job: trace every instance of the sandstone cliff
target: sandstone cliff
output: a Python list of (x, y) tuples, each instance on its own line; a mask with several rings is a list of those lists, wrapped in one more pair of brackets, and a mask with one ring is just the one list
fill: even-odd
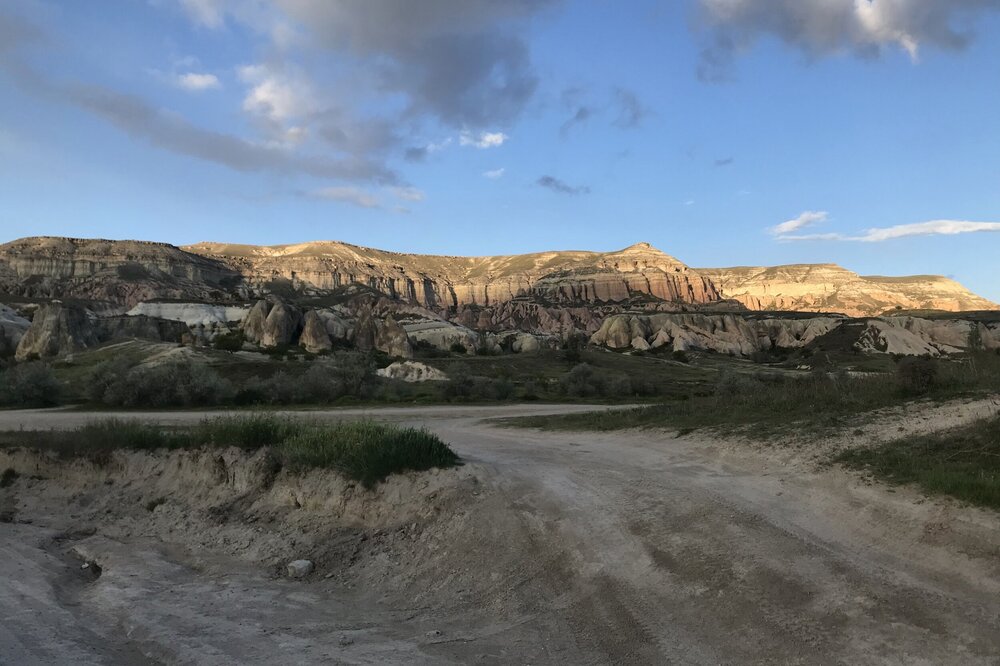
[(214, 243), (201, 243), (183, 248), (240, 273), (249, 287), (262, 291), (282, 282), (299, 291), (332, 290), (353, 283), (363, 284), (397, 299), (436, 310), (468, 305), (492, 305), (530, 294), (552, 303), (589, 303), (621, 301), (640, 293), (664, 300), (691, 303), (711, 303), (720, 300), (714, 284), (676, 259), (643, 242), (613, 253), (570, 251), (491, 257), (457, 257), (393, 253), (331, 241), (268, 247)]
[(706, 268), (698, 270), (718, 287), (724, 297), (737, 300), (752, 310), (831, 312), (857, 317), (878, 315), (894, 309), (917, 310), (971, 311), (1000, 309), (998, 305), (976, 295), (955, 281), (939, 276), (884, 277), (878, 276), (862, 276), (834, 264), (804, 264), (769, 267)]
[(28, 298), (71, 298), (110, 303), (131, 307), (142, 301), (158, 298), (182, 298), (222, 301), (241, 278), (223, 264), (181, 250), (168, 244), (139, 241), (112, 241), (100, 239), (78, 239), (51, 237), (31, 237), (0, 245), (0, 292)]

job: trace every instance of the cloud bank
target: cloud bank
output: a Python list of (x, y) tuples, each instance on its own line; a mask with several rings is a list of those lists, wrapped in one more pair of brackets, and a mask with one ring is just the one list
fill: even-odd
[(964, 49), (974, 37), (973, 22), (983, 14), (1000, 10), (1000, 0), (699, 0), (701, 21), (710, 28), (710, 45), (703, 51), (698, 73), (703, 80), (718, 81), (729, 78), (735, 57), (764, 37), (774, 37), (814, 58), (840, 53), (852, 53), (865, 58), (876, 58), (887, 50), (901, 50), (915, 61), (924, 45), (950, 50)]

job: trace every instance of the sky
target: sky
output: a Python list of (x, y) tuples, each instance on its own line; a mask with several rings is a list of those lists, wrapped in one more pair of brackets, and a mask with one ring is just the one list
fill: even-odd
[(460, 255), (494, 255), (558, 249), (615, 250), (644, 240), (695, 267), (835, 262), (866, 275), (944, 274), (1000, 302), (1000, 0), (98, 0), (11, 0), (0, 4), (0, 242), (33, 235), (146, 239), (182, 245), (206, 240), (272, 245), (332, 239), (397, 251)]

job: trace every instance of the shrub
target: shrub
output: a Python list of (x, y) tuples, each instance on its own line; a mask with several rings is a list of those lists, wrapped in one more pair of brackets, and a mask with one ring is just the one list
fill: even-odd
[(899, 362), (895, 372), (896, 385), (905, 393), (911, 395), (922, 395), (927, 393), (937, 384), (938, 374), (938, 368), (936, 362), (928, 357), (908, 357)]
[(490, 378), (465, 374), (453, 373), (453, 378), (446, 383), (443, 390), (444, 397), (449, 400), (507, 400), (514, 396), (515, 388), (513, 383), (505, 378)]
[(232, 385), (211, 368), (202, 364), (186, 360), (155, 366), (137, 366), (107, 384), (100, 400), (109, 405), (127, 407), (212, 406), (226, 403), (234, 396)]
[(450, 351), (457, 354), (467, 354), (468, 350), (466, 346), (460, 342), (454, 342), (450, 347)]
[(59, 405), (63, 388), (48, 366), (40, 362), (29, 362), (10, 367), (0, 375), (0, 404), (9, 406), (28, 407), (43, 407)]
[(345, 396), (364, 398), (373, 396), (377, 385), (372, 359), (362, 354), (346, 353), (336, 355), (334, 362), (311, 363), (305, 373), (297, 376), (282, 370), (268, 378), (253, 378), (243, 383), (235, 398), (236, 403), (243, 405), (266, 404), (284, 405), (299, 404), (329, 404)]
[(560, 388), (564, 394), (571, 397), (589, 398), (596, 397), (625, 397), (635, 395), (637, 386), (642, 391), (649, 390), (646, 380), (640, 377), (630, 377), (620, 373), (612, 373), (601, 371), (584, 362), (575, 366), (560, 379)]
[(245, 341), (245, 337), (242, 330), (237, 330), (218, 335), (213, 342), (214, 348), (218, 350), (232, 352), (240, 351)]
[(673, 360), (684, 364), (690, 363), (690, 359), (686, 351), (682, 350), (674, 350), (672, 353)]

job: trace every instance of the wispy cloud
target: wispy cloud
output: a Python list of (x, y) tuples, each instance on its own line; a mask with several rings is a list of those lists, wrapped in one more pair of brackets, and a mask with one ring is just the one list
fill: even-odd
[(733, 164), (736, 158), (730, 157), (723, 158), (714, 160), (714, 166), (719, 168), (729, 166)]
[(618, 107), (618, 115), (613, 124), (617, 127), (624, 129), (633, 129), (639, 127), (642, 122), (649, 114), (649, 110), (644, 106), (635, 93), (629, 90), (619, 87), (614, 90), (614, 99), (615, 103)]
[(771, 228), (770, 230), (773, 235), (782, 236), (799, 230), (804, 228), (827, 221), (829, 217), (828, 213), (824, 211), (805, 211), (795, 218), (786, 221)]
[(548, 175), (546, 175), (539, 178), (536, 182), (537, 185), (557, 193), (571, 195), (589, 194), (590, 188), (586, 186), (572, 186), (558, 178)]
[(220, 88), (221, 84), (219, 80), (214, 74), (189, 72), (177, 75), (175, 79), (176, 85), (182, 89), (194, 92)]
[(992, 222), (980, 222), (953, 220), (936, 220), (926, 222), (898, 225), (889, 227), (871, 228), (858, 235), (852, 235), (836, 233), (793, 235), (780, 235), (778, 240), (789, 241), (843, 241), (866, 242), (882, 242), (906, 237), (944, 235), (948, 236), (971, 233), (992, 232), (1000, 232), (1000, 223)]
[(490, 170), (483, 172), (483, 176), (489, 179), (498, 179), (504, 176), (505, 172), (505, 168), (497, 168), (499, 169)]
[(379, 200), (372, 194), (360, 188), (348, 186), (337, 186), (324, 188), (310, 192), (309, 196), (314, 198), (350, 204), (358, 207), (371, 209), (381, 207)]
[(422, 201), (426, 198), (426, 194), (420, 189), (413, 187), (394, 187), (390, 189), (391, 194), (398, 199), (413, 202), (418, 202)]
[(481, 132), (477, 134), (467, 131), (461, 131), (459, 138), (459, 142), (461, 146), (469, 146), (481, 149), (485, 149), (502, 146), (509, 138), (504, 132)]

